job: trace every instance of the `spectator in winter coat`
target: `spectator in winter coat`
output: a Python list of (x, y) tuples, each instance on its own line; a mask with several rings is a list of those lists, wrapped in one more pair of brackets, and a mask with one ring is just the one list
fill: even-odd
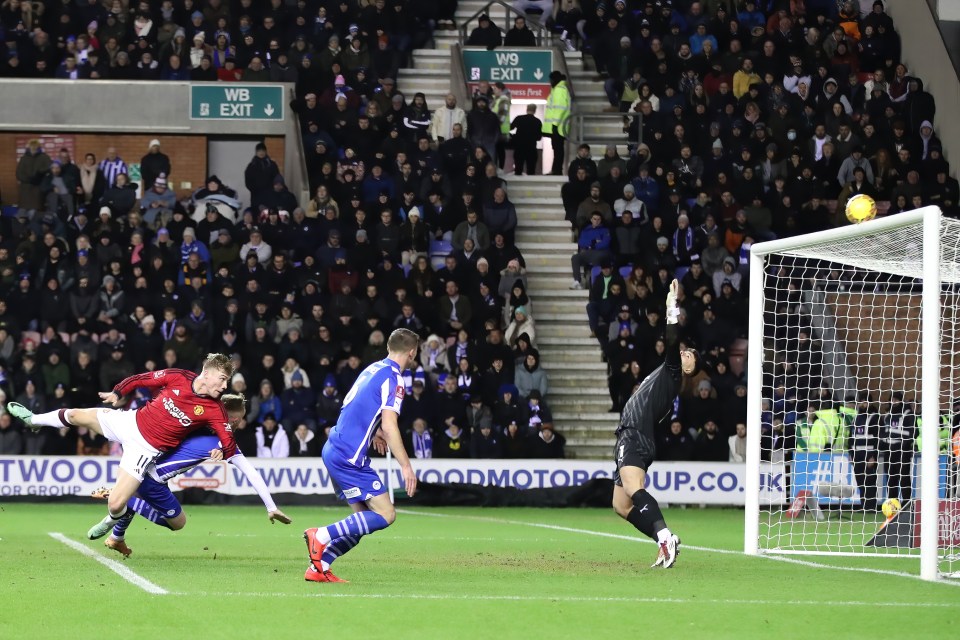
[(540, 366), (540, 358), (539, 353), (536, 349), (532, 349), (527, 353), (522, 366), (517, 368), (515, 375), (515, 384), (521, 396), (525, 398), (529, 396), (531, 391), (536, 390), (541, 394), (541, 398), (547, 394), (548, 388), (548, 382), (546, 373)]
[(490, 158), (497, 159), (496, 144), (500, 134), (500, 122), (498, 116), (489, 107), (489, 100), (485, 97), (481, 96), (476, 99), (476, 107), (467, 114), (467, 127), (469, 140), (475, 145), (484, 149)]
[(274, 179), (279, 175), (278, 164), (267, 155), (267, 147), (263, 142), (256, 144), (256, 151), (255, 155), (245, 169), (245, 186), (251, 194), (251, 207), (254, 212), (258, 212), (265, 198), (273, 188)]
[(320, 455), (320, 449), (316, 435), (308, 428), (306, 424), (300, 423), (297, 427), (290, 441), (290, 448), (289, 457), (315, 457)]
[(290, 456), (290, 442), (286, 431), (278, 422), (274, 413), (267, 413), (264, 417), (260, 426), (256, 430), (257, 450), (256, 457), (269, 458), (286, 458)]
[(169, 157), (160, 150), (160, 141), (157, 139), (153, 139), (149, 143), (148, 148), (148, 152), (141, 160), (141, 173), (144, 190), (148, 190), (152, 188), (156, 179), (162, 175), (169, 176), (171, 172), (171, 163)]
[(514, 234), (517, 224), (517, 216), (515, 207), (508, 198), (505, 189), (497, 188), (494, 192), (493, 201), (483, 207), (483, 219), (492, 235), (503, 234), (507, 244), (513, 245)]
[(479, 26), (475, 27), (471, 32), (466, 43), (467, 46), (480, 46), (485, 47), (489, 50), (493, 50), (502, 45), (502, 37), (500, 29), (496, 24), (492, 22), (487, 14), (483, 14), (479, 18), (478, 22)]
[(719, 433), (717, 423), (712, 419), (706, 421), (697, 437), (694, 447), (694, 460), (705, 462), (726, 462), (729, 458), (729, 445), (726, 439)]
[(304, 386), (304, 377), (300, 371), (295, 371), (291, 377), (291, 386), (283, 391), (281, 395), (281, 402), (283, 406), (284, 419), (290, 424), (295, 425), (305, 424), (312, 431), (316, 430), (317, 425), (315, 407), (317, 400), (315, 392), (310, 388)]
[(176, 204), (176, 194), (168, 185), (165, 174), (155, 178), (150, 189), (145, 189), (140, 205), (146, 223), (154, 227), (159, 218), (163, 226), (170, 217)]
[(594, 211), (590, 218), (590, 226), (581, 231), (578, 240), (578, 252), (572, 256), (571, 261), (573, 279), (570, 289), (582, 289), (581, 280), (583, 276), (583, 270), (599, 264), (611, 258), (612, 239), (609, 229), (603, 225), (603, 219), (600, 212)]

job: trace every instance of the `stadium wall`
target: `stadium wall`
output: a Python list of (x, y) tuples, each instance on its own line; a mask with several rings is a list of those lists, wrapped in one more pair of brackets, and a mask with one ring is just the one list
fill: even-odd
[[(107, 147), (114, 146), (119, 156), (128, 164), (138, 163), (147, 152), (149, 141), (155, 138), (160, 139), (162, 151), (170, 157), (172, 167), (171, 186), (180, 198), (203, 185), (207, 174), (208, 159), (207, 152), (209, 135), (121, 134), (105, 132), (92, 134), (55, 131), (19, 131), (15, 132), (0, 132), (0, 190), (3, 204), (15, 204), (18, 196), (18, 186), (15, 175), (17, 162), (22, 155), (26, 141), (35, 138), (40, 138), (51, 158), (56, 158), (56, 150), (62, 147), (71, 149), (74, 161), (79, 164), (87, 152), (95, 153), (98, 161), (104, 159)], [(285, 138), (281, 136), (266, 136), (265, 141), (272, 157), (278, 163), (281, 173), (284, 173)], [(259, 138), (251, 138), (249, 156), (253, 158), (255, 143)], [(187, 182), (191, 187), (181, 187)], [(228, 185), (235, 188), (244, 185)]]
[[(583, 486), (595, 480), (611, 480), (614, 468), (611, 462), (582, 460), (472, 460), (414, 460), (414, 468), (421, 482), (437, 485), (469, 485), (474, 488), (495, 487), (523, 490), (569, 489)], [(77, 497), (86, 499), (95, 488), (114, 485), (120, 459), (108, 457), (65, 457), (0, 456), (0, 500)], [(746, 465), (738, 463), (659, 462), (650, 469), (649, 481), (659, 501), (672, 504), (701, 504), (739, 506), (745, 503)], [(260, 471), (272, 493), (300, 498), (298, 502), (315, 502), (318, 496), (332, 497), (335, 491), (320, 458), (269, 459), (250, 458), (250, 462)], [(253, 497), (256, 493), (240, 471), (225, 463), (208, 462), (169, 482), (174, 491), (198, 489), (216, 493), (218, 501)], [(784, 464), (763, 463), (760, 470), (761, 504), (784, 504), (787, 500), (788, 484)], [(375, 459), (372, 464), (387, 487), (403, 487), (399, 469), (394, 465), (389, 476), (385, 459)]]

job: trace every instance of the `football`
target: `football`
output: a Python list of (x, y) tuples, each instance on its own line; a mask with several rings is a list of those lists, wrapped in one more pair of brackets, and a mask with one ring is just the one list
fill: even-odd
[(897, 498), (889, 498), (882, 505), (882, 512), (886, 518), (891, 518), (899, 512), (901, 508), (901, 504)]
[(851, 223), (856, 224), (864, 222), (872, 219), (876, 216), (877, 208), (875, 200), (870, 196), (863, 194), (858, 194), (848, 200), (846, 206), (846, 217)]

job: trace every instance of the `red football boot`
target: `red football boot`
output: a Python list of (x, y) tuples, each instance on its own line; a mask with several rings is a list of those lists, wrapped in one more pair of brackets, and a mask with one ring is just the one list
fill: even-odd
[(307, 546), (309, 557), (314, 566), (319, 569), (321, 566), (322, 555), (325, 549), (326, 545), (321, 543), (317, 540), (316, 535), (318, 528), (311, 528), (304, 531), (303, 536)]
[(329, 569), (325, 571), (319, 571), (312, 563), (307, 569), (303, 578), (307, 581), (333, 583), (348, 583), (349, 581), (341, 579), (333, 574)]
[(125, 540), (116, 539), (111, 535), (105, 539), (104, 546), (115, 551), (116, 551), (125, 557), (129, 557), (132, 553), (132, 549), (128, 547)]

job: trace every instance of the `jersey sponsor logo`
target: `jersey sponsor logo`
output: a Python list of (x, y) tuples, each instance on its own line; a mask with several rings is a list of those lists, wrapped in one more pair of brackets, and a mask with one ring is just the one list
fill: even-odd
[(204, 411), (204, 407), (200, 405), (196, 405), (195, 407), (194, 405), (193, 411), (194, 415), (199, 416), (203, 415)]
[(174, 389), (173, 392), (175, 395), (179, 397), (180, 393), (180, 390), (178, 389)]
[(165, 376), (165, 372), (164, 370), (160, 370), (155, 372), (154, 372), (153, 376), (156, 380)]
[(345, 498), (348, 499), (359, 497), (362, 493), (360, 488), (356, 487), (352, 488), (346, 489), (343, 492)]
[(175, 404), (171, 398), (163, 398), (162, 403), (167, 412), (183, 426), (190, 426), (192, 423), (191, 419), (179, 408)]
[(382, 485), (380, 481), (374, 481), (372, 484), (372, 488), (375, 490), (379, 490), (380, 489)]

